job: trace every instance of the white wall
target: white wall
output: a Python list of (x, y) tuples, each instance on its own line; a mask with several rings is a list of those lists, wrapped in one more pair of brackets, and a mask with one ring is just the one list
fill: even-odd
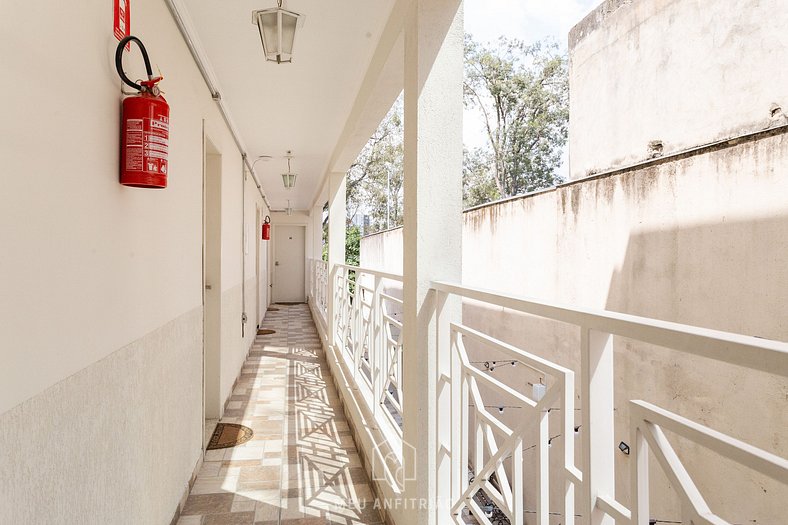
[(570, 177), (574, 179), (591, 173), (645, 159), (649, 141), (662, 139), (666, 153), (733, 136), (741, 132), (761, 130), (770, 124), (770, 107), (775, 102), (788, 111), (788, 70), (780, 65), (788, 61), (788, 33), (785, 28), (788, 17), (784, 0), (740, 0), (734, 1), (680, 0), (607, 0), (573, 29), (569, 36), (570, 76)]
[[(246, 340), (240, 339), (241, 239), (241, 157), (166, 7), (162, 0), (136, 0), (131, 7), (132, 32), (144, 41), (154, 65), (166, 77), (161, 86), (171, 107), (169, 187), (165, 190), (126, 189), (118, 183), (120, 82), (115, 71), (111, 2), (40, 3), (11, 0), (0, 7), (1, 61), (6, 82), (0, 83), (0, 94), (9, 101), (0, 120), (0, 157), (3, 161), (0, 195), (0, 274), (4, 276), (0, 292), (0, 417), (0, 522), (168, 523), (201, 452), (202, 420), (202, 215), (203, 125), (223, 157), (222, 286), (226, 336), (223, 340), (223, 391), (233, 382), (253, 337), (255, 296), (247, 297), (249, 320)], [(34, 434), (62, 446), (28, 450), (15, 440)], [(142, 77), (140, 57), (135, 47), (125, 61), (131, 78)], [(260, 194), (247, 188), (247, 224), (254, 229), (253, 211)], [(24, 505), (24, 494), (46, 494), (47, 505)], [(59, 480), (71, 488), (42, 493), (49, 480)], [(252, 249), (247, 257), (247, 280), (254, 278)], [(142, 378), (139, 388), (124, 388), (128, 377)], [(175, 431), (150, 431), (151, 424), (163, 428), (172, 422)], [(165, 328), (175, 335), (168, 339), (157, 335)], [(62, 410), (72, 418), (51, 417)], [(83, 404), (85, 390), (93, 403)]]

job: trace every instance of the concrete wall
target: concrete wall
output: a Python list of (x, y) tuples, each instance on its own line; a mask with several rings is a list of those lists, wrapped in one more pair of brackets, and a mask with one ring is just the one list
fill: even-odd
[[(779, 340), (788, 340), (788, 324), (781, 313), (788, 301), (788, 209), (785, 198), (788, 193), (788, 137), (783, 130), (753, 141), (722, 147), (649, 167), (562, 186), (558, 189), (477, 209), (464, 213), (463, 280), (465, 284), (574, 305), (611, 310)], [(641, 398), (782, 456), (788, 456), (788, 405), (785, 401), (788, 383), (780, 378), (616, 338), (616, 441), (630, 442), (626, 401)], [(781, 523), (788, 488), (677, 439), (678, 451), (713, 510), (732, 523)], [(579, 371), (579, 329), (497, 309), (465, 303), (462, 321), (491, 335)], [(394, 272), (401, 270), (401, 229), (362, 239), (362, 265)], [(652, 463), (652, 518), (681, 520), (676, 498), (656, 463)], [(503, 367), (495, 376), (522, 390), (540, 378), (517, 367)], [(616, 453), (618, 498), (628, 504), (629, 457)], [(486, 350), (470, 347), (471, 360), (493, 360), (496, 356)], [(520, 417), (517, 409), (506, 409), (502, 418), (512, 424)], [(533, 450), (524, 453), (527, 472), (534, 472)], [(489, 405), (503, 404), (502, 400), (488, 395)], [(535, 434), (526, 436), (526, 447), (536, 442)], [(534, 509), (531, 494), (525, 508)]]
[(772, 123), (770, 109), (773, 102), (788, 110), (788, 70), (780, 66), (788, 60), (788, 33), (784, 30), (788, 17), (784, 0), (740, 0), (732, 1), (682, 0), (606, 0), (571, 31), (569, 38), (570, 80), (570, 177), (574, 179), (612, 167), (617, 167), (646, 158), (648, 142), (662, 139), (666, 153), (732, 136), (744, 131), (760, 130)]
[[(0, 84), (0, 93), (7, 102), (0, 123), (0, 156), (3, 160), (0, 200), (0, 276), (0, 445), (0, 523), (169, 523), (201, 453), (203, 417), (202, 270), (203, 127), (222, 155), (222, 288), (225, 323), (222, 345), (222, 392), (228, 393), (254, 335), (256, 296), (246, 294), (246, 310), (250, 319), (244, 340), (240, 335), (242, 274), (254, 279), (255, 249), (246, 252), (246, 272), (242, 271), (241, 157), (163, 0), (132, 1), (132, 32), (144, 41), (154, 64), (166, 77), (161, 86), (171, 106), (171, 127), (169, 188), (157, 191), (128, 188), (118, 185), (120, 104), (122, 97), (113, 59), (117, 42), (112, 34), (112, 3), (95, 0), (75, 3), (38, 3), (13, 0), (0, 6), (1, 60), (6, 81)], [(253, 241), (255, 204), (261, 201), (250, 179), (246, 189), (247, 232)], [(141, 60), (135, 47), (125, 61), (131, 78), (142, 77)]]

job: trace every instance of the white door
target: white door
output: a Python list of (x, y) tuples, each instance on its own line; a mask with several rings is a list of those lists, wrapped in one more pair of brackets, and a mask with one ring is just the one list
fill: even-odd
[(221, 416), (222, 408), (220, 389), (221, 335), (221, 175), (222, 158), (218, 151), (206, 137), (205, 142), (204, 177), (203, 247), (203, 279), (204, 289), (203, 293), (204, 315), (203, 323), (204, 335), (204, 414), (206, 419), (217, 419)]
[(305, 302), (305, 226), (278, 225), (273, 227), (273, 247), (274, 261), (273, 298), (274, 302), (289, 302), (300, 303)]

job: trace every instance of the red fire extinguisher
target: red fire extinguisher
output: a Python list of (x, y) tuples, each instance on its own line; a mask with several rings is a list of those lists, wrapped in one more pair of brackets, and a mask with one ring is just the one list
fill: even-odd
[(270, 217), (266, 215), (264, 222), (262, 226), (262, 240), (270, 240), (270, 227), (271, 229), (270, 221)]
[[(116, 69), (122, 81), (129, 86), (135, 89), (139, 92), (124, 99), (122, 105), (120, 176), (120, 184), (127, 186), (145, 188), (166, 188), (168, 167), (169, 117), (169, 106), (156, 84), (164, 77), (154, 77), (147, 52), (141, 41), (133, 36), (127, 36), (119, 42), (115, 56)], [(148, 78), (138, 84), (130, 80), (122, 70), (122, 53), (128, 42), (134, 42), (142, 53)]]

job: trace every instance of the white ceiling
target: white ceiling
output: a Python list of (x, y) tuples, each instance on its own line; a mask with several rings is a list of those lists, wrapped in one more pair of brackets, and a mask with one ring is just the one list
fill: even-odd
[[(276, 0), (189, 0), (184, 2), (202, 48), (218, 81), (218, 88), (247, 148), (251, 163), (260, 155), (272, 155), (273, 160), (256, 162), (255, 169), (273, 209), (283, 209), (289, 198), (294, 209), (308, 209), (316, 196), (341, 135), (369, 64), (393, 7), (395, 0), (286, 0), (282, 7), (304, 15), (304, 25), (298, 29), (292, 64), (279, 64), (265, 61), (257, 28), (252, 22), (251, 11), (276, 6)], [(283, 188), (281, 177), (288, 167), (284, 156), (287, 150), (293, 151), (292, 171), (298, 174), (296, 188), (288, 191)]]

